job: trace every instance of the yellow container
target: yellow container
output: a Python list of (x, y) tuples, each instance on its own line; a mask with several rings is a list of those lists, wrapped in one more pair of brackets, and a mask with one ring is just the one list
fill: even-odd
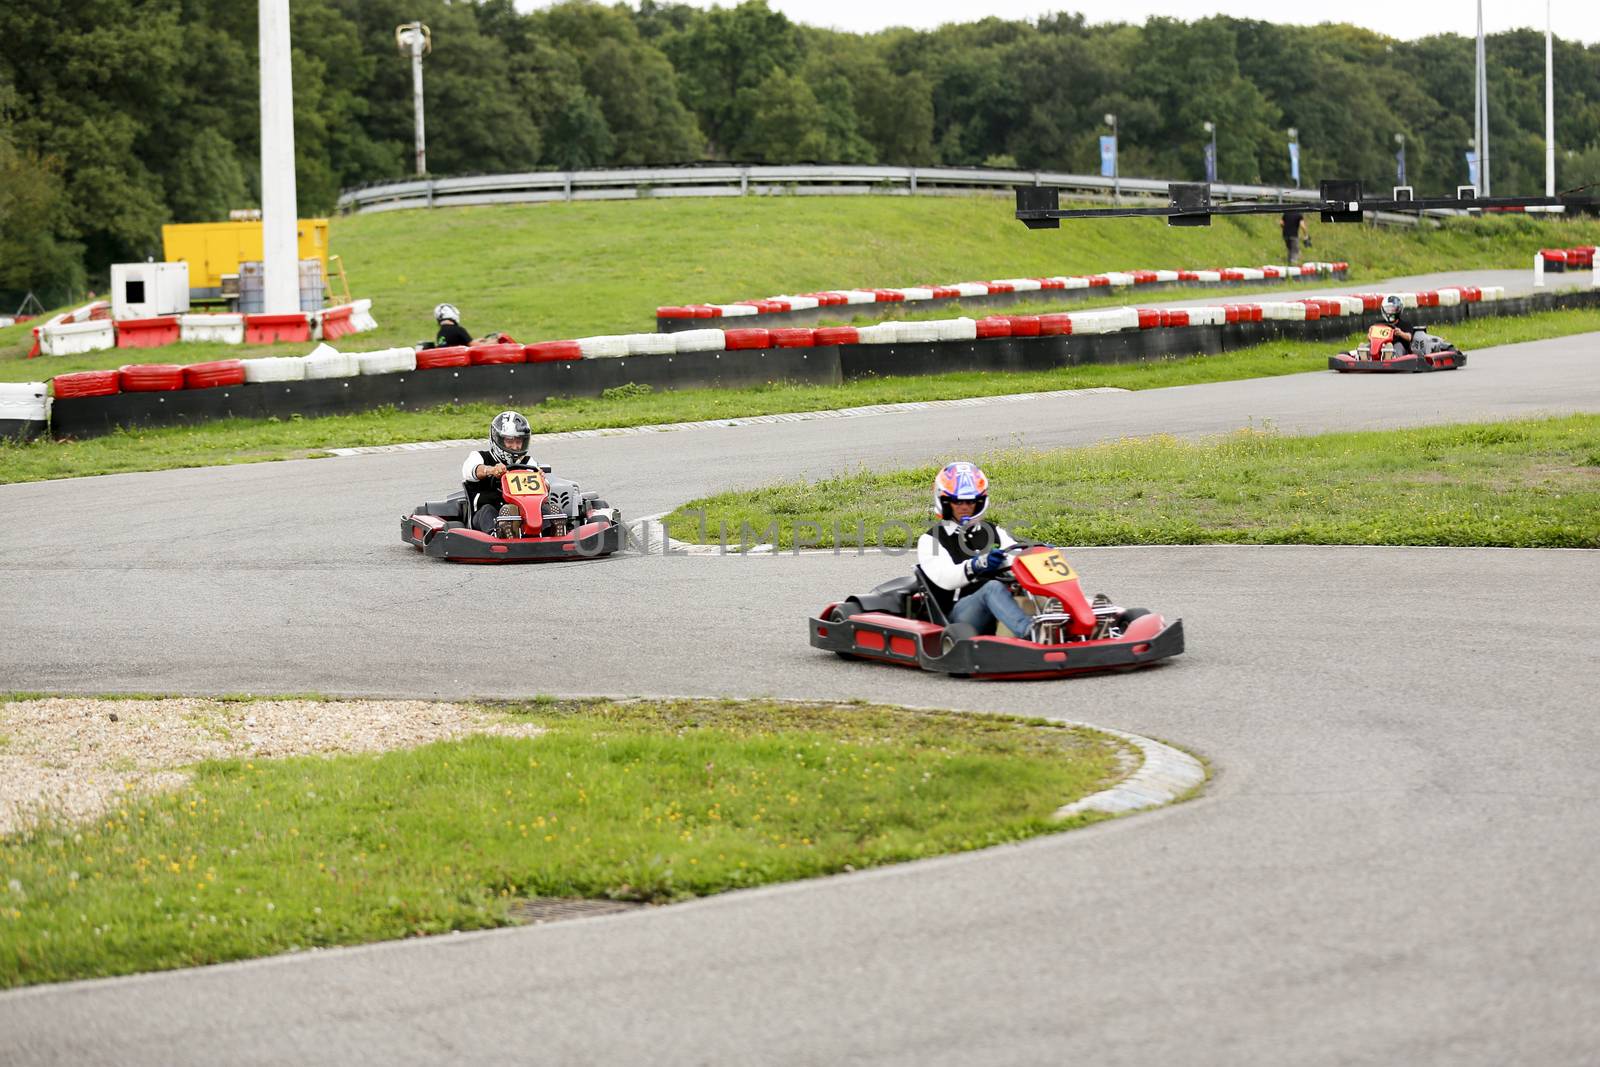
[[(163, 225), (164, 261), (189, 263), (190, 289), (220, 291), (223, 274), (238, 274), (240, 263), (263, 260), (262, 223), (258, 220)], [(319, 218), (297, 220), (298, 259), (318, 259), (322, 263), (323, 277), (327, 277), (328, 239), (328, 219)]]

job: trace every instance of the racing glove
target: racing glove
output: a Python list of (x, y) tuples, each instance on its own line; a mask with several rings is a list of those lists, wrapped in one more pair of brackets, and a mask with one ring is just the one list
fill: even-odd
[(991, 548), (984, 557), (972, 559), (971, 572), (974, 578), (985, 576), (999, 572), (1006, 564), (1006, 555), (1000, 548)]

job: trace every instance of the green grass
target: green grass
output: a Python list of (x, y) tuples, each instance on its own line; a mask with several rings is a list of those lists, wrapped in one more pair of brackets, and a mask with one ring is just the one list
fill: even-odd
[[(981, 372), (861, 380), (830, 387), (777, 383), (749, 390), (690, 390), (659, 394), (622, 387), (601, 398), (555, 398), (525, 409), (538, 432), (644, 425), (889, 403), (1103, 386), (1146, 389), (1324, 370), (1328, 352), (1355, 343), (1349, 342), (1275, 342), (1214, 356), (1177, 357), (1131, 365), (1087, 365), (1040, 372), (1004, 373)], [(221, 420), (196, 426), (129, 430), (83, 441), (0, 442), (0, 484), (101, 474), (277, 460), (320, 455), (328, 448), (481, 437), (499, 405), (473, 404), (406, 412), (383, 410), (311, 419), (269, 420)], [(1448, 337), (1469, 351), (1483, 347), (1600, 330), (1600, 308), (1474, 320), (1451, 327)]]
[[(1247, 429), (1211, 440), (1132, 439), (1081, 448), (1047, 451), (1008, 451), (978, 458), (993, 483), (989, 516), (1024, 537), (1058, 545), (1246, 543), (1352, 544), (1600, 548), (1600, 415), (1580, 415), (1563, 418), (1298, 437)], [(674, 537), (693, 541), (703, 521), (710, 541), (727, 529), (729, 541), (771, 541), (793, 547), (798, 523), (816, 524), (803, 530), (806, 541), (849, 548), (861, 542), (901, 545), (927, 527), (927, 501), (936, 466), (889, 472), (860, 472), (811, 483), (796, 482), (691, 501), (665, 520)]]
[[(332, 219), (329, 241), (345, 262), (354, 295), (370, 297), (380, 330), (346, 342), (352, 351), (413, 343), (434, 333), (430, 308), (443, 299), (459, 305), (474, 336), (503, 330), (527, 341), (653, 329), (655, 306), (700, 301), (722, 302), (823, 288), (895, 285), (1157, 267), (1210, 267), (1278, 262), (1283, 252), (1276, 218), (1220, 216), (1211, 228), (1169, 228), (1159, 219), (1068, 223), (1059, 231), (1030, 231), (1014, 220), (1009, 197), (867, 197), (708, 199), (469, 207), (389, 212)], [(1316, 242), (1308, 257), (1349, 261), (1356, 279), (1481, 267), (1526, 267), (1540, 246), (1600, 243), (1600, 222), (1506, 216), (1422, 228), (1312, 225)], [(210, 358), (306, 351), (310, 345), (251, 350), (225, 345), (192, 345), (26, 361), (27, 327), (0, 329), (0, 380), (29, 380), (72, 370), (140, 362), (193, 362)]]
[(505, 707), (548, 728), (537, 738), (480, 737), (377, 755), (206, 763), (182, 792), (131, 801), (87, 824), (46, 823), (0, 840), (0, 987), (196, 965), (308, 948), (506, 925), (509, 905), (526, 897), (582, 897), (664, 902), (1010, 842), (1083, 824), (1097, 816), (1052, 819), (1057, 807), (1117, 780), (1128, 745), (1105, 734), (1035, 721), (871, 706), (679, 701), (544, 701)]

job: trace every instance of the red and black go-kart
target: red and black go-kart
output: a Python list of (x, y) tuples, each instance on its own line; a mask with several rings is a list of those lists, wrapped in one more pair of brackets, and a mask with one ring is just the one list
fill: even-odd
[(466, 493), (460, 490), (441, 501), (427, 501), (402, 519), (402, 539), (430, 556), (457, 562), (480, 563), (537, 562), (607, 556), (621, 549), (625, 536), (619, 512), (592, 492), (583, 492), (577, 483), (551, 477), (548, 466), (510, 466), (501, 479), (505, 504), (493, 535), (470, 527)]
[(984, 679), (1052, 678), (1088, 672), (1143, 667), (1184, 651), (1182, 623), (1142, 609), (1123, 609), (1098, 595), (1092, 603), (1081, 590), (1078, 575), (1057, 548), (1017, 544), (1006, 551), (1012, 558), (1006, 579), (1032, 622), (1027, 636), (987, 636), (967, 624), (950, 624), (922, 571), (884, 583), (868, 593), (828, 605), (810, 621), (810, 645), (841, 655)]
[(1365, 344), (1348, 352), (1339, 353), (1329, 357), (1328, 368), (1342, 373), (1357, 372), (1401, 373), (1452, 370), (1465, 366), (1466, 356), (1453, 345), (1419, 331), (1414, 337), (1415, 343), (1420, 336), (1421, 353), (1397, 353), (1393, 327), (1379, 322), (1369, 328)]

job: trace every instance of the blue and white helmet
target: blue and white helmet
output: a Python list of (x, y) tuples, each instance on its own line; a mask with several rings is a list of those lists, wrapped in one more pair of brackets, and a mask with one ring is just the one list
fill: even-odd
[(984, 472), (973, 463), (965, 461), (959, 461), (946, 465), (935, 478), (933, 510), (941, 519), (949, 520), (953, 518), (948, 505), (955, 501), (973, 502), (977, 505), (971, 518), (960, 520), (963, 524), (975, 520), (984, 514), (987, 504), (988, 479)]

